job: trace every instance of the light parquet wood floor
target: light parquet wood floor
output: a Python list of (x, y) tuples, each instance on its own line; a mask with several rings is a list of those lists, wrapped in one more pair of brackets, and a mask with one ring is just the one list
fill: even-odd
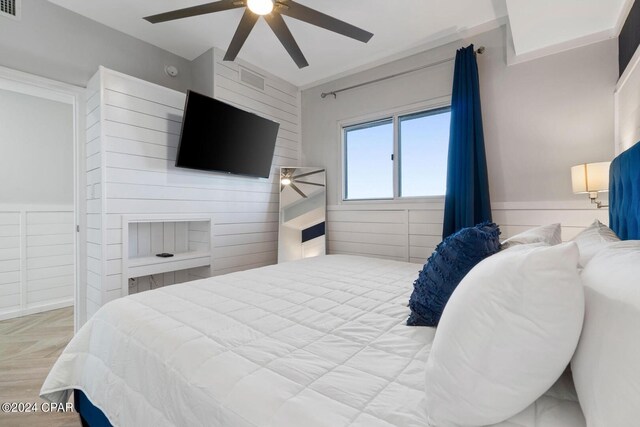
[[(73, 308), (65, 308), (8, 320), (0, 321), (0, 402), (43, 402), (39, 397), (39, 391), (51, 367), (73, 335)], [(8, 413), (0, 412), (0, 427), (36, 427), (40, 426), (53, 427), (80, 427), (80, 422), (77, 413)]]

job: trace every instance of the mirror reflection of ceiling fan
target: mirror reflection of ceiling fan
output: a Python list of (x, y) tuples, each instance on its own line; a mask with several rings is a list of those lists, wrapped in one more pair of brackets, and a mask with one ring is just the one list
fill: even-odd
[(307, 61), (285, 22), (282, 15), (302, 21), (365, 43), (369, 41), (374, 34), (298, 3), (292, 0), (222, 0), (214, 2), (145, 17), (144, 19), (153, 24), (240, 8), (246, 8), (224, 58), (225, 61), (234, 61), (260, 16), (263, 16), (265, 20), (299, 68), (303, 68), (309, 65)]
[(294, 175), (297, 170), (296, 168), (283, 168), (281, 175), (281, 185), (280, 191), (282, 192), (285, 188), (289, 187), (295, 191), (304, 198), (309, 198), (296, 184), (302, 184), (314, 186), (325, 187), (325, 184), (312, 182), (304, 180), (300, 180), (300, 178), (305, 178), (317, 174), (325, 172), (324, 168), (322, 169), (297, 175)]

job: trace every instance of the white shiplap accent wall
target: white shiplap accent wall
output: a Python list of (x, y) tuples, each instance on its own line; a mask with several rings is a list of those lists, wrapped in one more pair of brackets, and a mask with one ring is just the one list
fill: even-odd
[[(248, 206), (235, 210), (235, 214), (216, 215), (214, 223), (214, 274), (218, 275), (240, 270), (274, 264), (277, 260), (277, 237), (279, 214), (279, 170), (280, 166), (300, 165), (300, 101), (300, 93), (298, 88), (282, 80), (254, 68), (242, 61), (223, 61), (224, 52), (214, 48), (214, 98), (278, 122), (280, 126), (275, 149), (272, 172), (268, 181), (253, 182), (248, 200), (265, 204), (261, 206)], [(241, 68), (247, 69), (264, 78), (264, 90), (260, 90), (240, 80)], [(258, 190), (257, 185), (263, 186)]]
[[(267, 180), (187, 170), (174, 167), (185, 98), (185, 94), (102, 68), (91, 81), (88, 90), (87, 142), (88, 220), (88, 266), (87, 317), (91, 316), (103, 304), (121, 296), (122, 229), (121, 218), (123, 214), (208, 214), (214, 217), (213, 269), (190, 269), (187, 279), (220, 274), (275, 263), (277, 258), (278, 195), (278, 172), (280, 166), (298, 164), (300, 151), (299, 126), (300, 97), (297, 88), (262, 73), (265, 78), (265, 91), (260, 91), (240, 82), (236, 63), (222, 63), (216, 52), (214, 68), (214, 95), (221, 100), (281, 123), (271, 177)], [(180, 280), (165, 275), (152, 279), (159, 286)], [(197, 245), (199, 229), (189, 229), (189, 245)]]
[(74, 223), (72, 206), (27, 206), (10, 208), (0, 207), (0, 319), (4, 319), (73, 305), (73, 298), (75, 278), (74, 247)]
[[(328, 207), (327, 223), (328, 235), (328, 252), (335, 254), (350, 254), (377, 257), (423, 264), (441, 240), (444, 211), (442, 202), (410, 205), (341, 205)], [(568, 241), (597, 219), (606, 224), (608, 223), (608, 209), (597, 210), (588, 204), (571, 202), (561, 203), (542, 203), (538, 204), (526, 203), (494, 203), (493, 208), (493, 219), (500, 227), (502, 232), (501, 239), (505, 239), (533, 227), (560, 222), (562, 226), (563, 240)]]

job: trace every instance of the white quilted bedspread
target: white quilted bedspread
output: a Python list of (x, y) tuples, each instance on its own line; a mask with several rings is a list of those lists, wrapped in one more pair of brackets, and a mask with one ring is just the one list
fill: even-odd
[[(358, 426), (362, 427), (427, 426), (423, 401), (425, 366), (435, 329), (404, 326), (408, 314), (407, 301), (420, 265), (366, 258), (336, 255), (303, 260), (166, 287), (116, 300), (104, 306), (74, 337), (47, 377), (40, 394), (49, 401), (66, 402), (72, 388), (81, 389), (105, 413), (114, 426), (327, 427)], [(538, 403), (502, 426), (583, 427), (577, 403), (544, 396)]]

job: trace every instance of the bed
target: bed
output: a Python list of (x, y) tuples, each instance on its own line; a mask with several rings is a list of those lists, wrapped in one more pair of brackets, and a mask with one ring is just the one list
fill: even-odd
[[(331, 255), (282, 264), (171, 286), (116, 300), (104, 306), (78, 332), (53, 367), (41, 390), (41, 397), (53, 402), (65, 402), (75, 390), (76, 405), (86, 426), (131, 426), (318, 427), (365, 426), (370, 427), (427, 426), (424, 399), (425, 366), (436, 330), (432, 328), (405, 326), (412, 283), (422, 265), (343, 255)], [(497, 426), (506, 427), (582, 427), (586, 425), (569, 372), (565, 374), (549, 391), (521, 413)], [(611, 223), (629, 239), (638, 237), (637, 197), (640, 186), (635, 172), (640, 162), (640, 144), (612, 162)]]
[[(119, 299), (103, 307), (78, 333), (57, 362), (42, 388), (42, 396), (51, 401), (65, 401), (73, 389), (81, 391), (80, 408), (91, 402), (115, 426), (288, 426), (426, 426), (426, 415), (422, 401), (424, 394), (424, 370), (435, 328), (405, 327), (407, 298), (420, 265), (362, 257), (331, 255), (251, 270), (163, 288)], [(505, 426), (544, 426), (539, 421), (562, 414), (570, 421), (562, 426), (584, 426), (580, 411), (570, 387), (561, 386)]]

